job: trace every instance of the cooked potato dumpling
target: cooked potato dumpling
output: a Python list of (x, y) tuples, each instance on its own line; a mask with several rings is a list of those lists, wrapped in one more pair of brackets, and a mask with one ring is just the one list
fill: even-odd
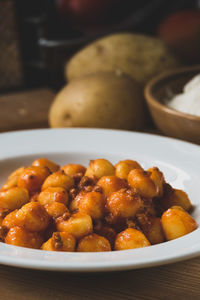
[(26, 229), (22, 227), (17, 226), (10, 229), (5, 239), (5, 241), (6, 243), (11, 245), (24, 247), (28, 248), (32, 248), (39, 249), (41, 246), (42, 242), (42, 238), (40, 234), (35, 232), (30, 232), (26, 230)]
[(184, 191), (177, 189), (172, 189), (171, 192), (170, 192), (162, 198), (161, 203), (165, 210), (171, 207), (172, 206), (179, 206), (183, 208), (184, 210), (189, 211), (192, 207), (192, 205), (188, 196)]
[(90, 252), (112, 251), (138, 248), (156, 244), (175, 239), (194, 231), (197, 227), (197, 223), (187, 212), (192, 206), (188, 196), (184, 191), (174, 188), (166, 182), (163, 173), (156, 167), (149, 168), (146, 172), (135, 160), (123, 160), (114, 165), (109, 161), (103, 158), (91, 160), (87, 168), (78, 164), (69, 163), (60, 167), (55, 163), (45, 158), (41, 158), (34, 161), (31, 166), (18, 168), (8, 177), (8, 181), (0, 190), (0, 241), (11, 245), (51, 251)]
[(61, 232), (66, 232), (70, 233), (78, 239), (93, 232), (93, 227), (92, 220), (90, 216), (84, 213), (74, 213), (76, 214), (72, 214), (72, 216), (67, 220), (63, 220), (62, 217), (60, 221), (58, 218), (57, 223), (57, 230)]
[(79, 212), (85, 213), (91, 216), (93, 220), (94, 219), (99, 219), (103, 218), (104, 214), (105, 203), (105, 199), (103, 194), (98, 192), (92, 192), (94, 191), (86, 193), (83, 197), (82, 197), (78, 203), (78, 206)]
[(177, 207), (173, 207), (164, 212), (161, 218), (162, 225), (166, 239), (168, 240), (172, 240), (178, 238), (187, 234), (193, 231), (197, 228), (197, 224), (195, 220), (185, 211), (181, 208)]
[(29, 192), (29, 193), (33, 193), (39, 191), (43, 183), (48, 176), (49, 176), (50, 172), (48, 168), (41, 166), (32, 166), (25, 168), (21, 173), (18, 178), (18, 186), (26, 188)]
[(20, 209), (16, 212), (16, 222), (18, 226), (21, 226), (25, 228), (30, 231), (37, 231), (35, 232), (41, 231), (46, 229), (49, 224), (49, 217), (44, 207), (37, 202), (31, 202), (26, 204)]
[(138, 248), (149, 246), (150, 246), (150, 242), (147, 239), (143, 233), (138, 230), (131, 228), (129, 228), (125, 230), (117, 235), (115, 242), (115, 250), (124, 250)]
[(93, 177), (93, 176), (99, 179), (100, 178), (103, 176), (110, 176), (115, 174), (115, 169), (114, 167), (108, 160), (104, 159), (98, 159), (94, 160), (91, 160), (84, 176)]
[(102, 226), (99, 228), (95, 230), (95, 234), (96, 233), (101, 236), (105, 237), (109, 242), (112, 248), (113, 248), (116, 237), (116, 232), (113, 228), (103, 225), (105, 226)]
[(105, 196), (107, 197), (111, 195), (112, 193), (117, 191), (121, 189), (121, 188), (125, 188), (127, 187), (127, 183), (122, 179), (117, 177), (118, 176), (102, 176), (97, 183), (97, 185), (101, 187), (103, 190)]
[(165, 241), (165, 238), (160, 218), (155, 218), (155, 217), (150, 219), (150, 223), (147, 230), (146, 229), (145, 234), (147, 238), (150, 242), (152, 244), (157, 244), (161, 243)]
[(139, 169), (132, 169), (128, 175), (128, 182), (130, 186), (142, 196), (148, 198), (152, 198), (158, 195), (158, 190), (155, 184), (151, 178), (149, 173), (143, 170)]
[(22, 172), (23, 170), (24, 172), (25, 167), (23, 166), (21, 167), (20, 167), (15, 170), (9, 175), (8, 179), (10, 179), (20, 175)]
[(163, 189), (165, 181), (164, 178), (163, 173), (156, 167), (152, 167), (154, 168), (150, 168), (146, 171), (149, 173), (150, 173), (150, 178), (154, 183), (157, 189), (157, 197), (162, 197), (163, 195)]
[(42, 191), (50, 187), (61, 187), (67, 190), (68, 190), (74, 186), (74, 181), (72, 177), (67, 175), (62, 171), (57, 171), (59, 172), (55, 172), (47, 177), (42, 186)]
[(79, 208), (78, 207), (79, 203), (83, 197), (84, 197), (87, 192), (86, 191), (82, 191), (78, 193), (74, 199), (70, 202), (69, 207), (71, 212), (79, 211), (78, 210)]
[(13, 187), (9, 189), (4, 191), (0, 191), (0, 208), (8, 209), (10, 210), (14, 210), (20, 208), (29, 201), (29, 195), (27, 189), (26, 189), (22, 187)]
[(59, 251), (74, 252), (75, 250), (76, 241), (73, 235), (69, 233), (65, 232), (54, 232), (52, 237), (46, 242), (42, 245), (41, 249), (43, 250), (52, 251)]
[(51, 172), (55, 172), (59, 170), (60, 167), (52, 161), (48, 159), (44, 158), (39, 158), (41, 159), (37, 159), (31, 164), (34, 166), (40, 166), (47, 167)]
[(122, 189), (118, 191), (113, 193), (108, 197), (107, 201), (106, 206), (109, 212), (115, 217), (127, 218), (134, 217), (137, 211), (138, 211), (142, 204), (141, 202), (141, 198), (130, 190), (124, 189)]
[(48, 204), (52, 202), (59, 202), (64, 204), (67, 205), (69, 199), (68, 194), (64, 188), (60, 187), (49, 187), (40, 192), (40, 193), (37, 198), (38, 202), (42, 205), (44, 205)]
[(11, 212), (7, 215), (5, 217), (2, 222), (2, 226), (3, 226), (8, 229), (12, 229), (10, 228), (17, 226), (16, 213), (18, 211), (17, 209)]
[(84, 237), (79, 241), (77, 249), (78, 252), (96, 252), (111, 251), (111, 247), (109, 241), (104, 237), (93, 233), (89, 235)]
[(79, 164), (68, 164), (61, 167), (61, 171), (62, 169), (64, 172), (64, 173), (72, 177), (77, 174), (81, 174), (83, 176), (85, 174), (86, 168), (83, 166)]
[(64, 214), (69, 213), (69, 211), (67, 207), (62, 203), (58, 202), (52, 202), (48, 204), (47, 204), (44, 206), (46, 211), (47, 211), (48, 215), (52, 217), (53, 218), (57, 218), (63, 215)]
[(142, 168), (139, 163), (133, 160), (122, 160), (124, 161), (119, 161), (115, 166), (116, 169), (115, 174), (118, 177), (123, 179), (127, 179), (129, 172), (134, 169), (142, 169)]
[(11, 173), (7, 180), (2, 187), (2, 190), (6, 190), (12, 188), (12, 187), (16, 187), (18, 183), (18, 178), (19, 176), (25, 168), (26, 167), (21, 167)]

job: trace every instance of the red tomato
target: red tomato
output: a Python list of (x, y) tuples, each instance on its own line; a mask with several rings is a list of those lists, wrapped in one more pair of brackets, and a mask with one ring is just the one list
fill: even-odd
[(190, 63), (200, 63), (200, 40), (199, 36), (200, 28), (200, 10), (185, 10), (183, 11), (176, 12), (166, 17), (158, 27), (158, 35), (170, 45), (185, 62)]

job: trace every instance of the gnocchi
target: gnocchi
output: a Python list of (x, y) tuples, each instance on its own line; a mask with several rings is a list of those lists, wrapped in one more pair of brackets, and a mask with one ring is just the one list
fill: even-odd
[(23, 166), (12, 172), (0, 190), (0, 241), (12, 245), (49, 251), (91, 252), (114, 251), (139, 248), (166, 242), (183, 236), (195, 230), (198, 226), (195, 220), (189, 213), (192, 207), (191, 201), (185, 191), (173, 188), (165, 179), (163, 173), (156, 166), (146, 170), (135, 160), (126, 159), (114, 164), (103, 158), (91, 160), (87, 166), (71, 163), (60, 165), (46, 158), (35, 159), (29, 166)]

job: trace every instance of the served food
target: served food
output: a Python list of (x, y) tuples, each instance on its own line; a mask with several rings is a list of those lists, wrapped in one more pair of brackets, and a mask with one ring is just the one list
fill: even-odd
[(119, 71), (115, 72), (97, 73), (93, 75), (89, 75), (72, 81), (59, 92), (51, 106), (49, 113), (49, 123), (51, 127), (84, 127), (105, 128), (141, 130), (145, 127), (146, 121), (146, 112), (141, 87), (129, 76)]
[(71, 163), (61, 166), (46, 158), (41, 158), (36, 160), (29, 166), (19, 168), (10, 175), (0, 191), (0, 235), (1, 241), (11, 245), (52, 251), (85, 252), (96, 252), (132, 249), (144, 247), (175, 239), (194, 231), (197, 227), (197, 223), (189, 213), (192, 206), (187, 194), (181, 190), (175, 189), (166, 181), (162, 172), (155, 166), (145, 171), (140, 164), (133, 160), (123, 160), (114, 165), (106, 159), (91, 160), (88, 166)]

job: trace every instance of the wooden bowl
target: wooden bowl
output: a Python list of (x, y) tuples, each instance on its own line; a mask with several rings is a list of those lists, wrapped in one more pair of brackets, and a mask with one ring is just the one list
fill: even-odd
[(154, 122), (158, 129), (166, 135), (172, 137), (184, 140), (195, 143), (200, 144), (200, 116), (196, 116), (189, 114), (183, 113), (170, 108), (164, 103), (175, 95), (182, 92), (184, 85), (192, 78), (200, 72), (200, 65), (190, 67), (182, 68), (162, 74), (154, 78), (146, 85), (145, 90), (145, 98), (151, 115)]

